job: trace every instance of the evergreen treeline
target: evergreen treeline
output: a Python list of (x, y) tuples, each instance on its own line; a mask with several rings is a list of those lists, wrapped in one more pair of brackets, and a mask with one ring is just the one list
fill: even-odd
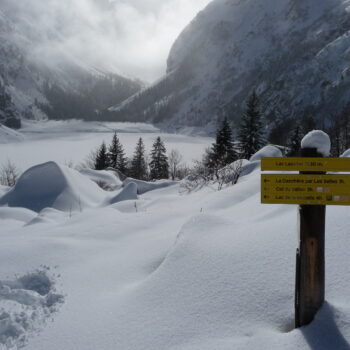
[[(103, 170), (108, 168), (112, 168), (117, 170), (126, 176), (129, 176), (141, 180), (153, 180), (168, 179), (170, 175), (170, 167), (168, 158), (166, 153), (166, 149), (163, 141), (158, 137), (154, 143), (150, 156), (150, 161), (148, 162), (144, 143), (142, 138), (139, 138), (132, 158), (128, 159), (125, 154), (124, 149), (116, 133), (114, 133), (111, 143), (108, 148), (104, 141), (97, 151), (94, 161), (94, 166), (95, 170)], [(174, 165), (177, 166), (178, 162)]]
[(2, 123), (6, 126), (14, 129), (18, 129), (21, 128), (21, 120), (17, 114), (10, 95), (6, 92), (5, 86), (0, 82), (0, 123)]
[[(284, 147), (286, 156), (298, 156), (302, 137), (312, 130), (319, 128), (323, 129), (330, 135), (332, 143), (332, 156), (338, 156), (350, 147), (350, 103), (339, 116), (331, 116), (325, 125), (319, 125), (310, 113), (297, 120), (290, 118), (276, 118), (272, 128), (267, 131), (263, 118), (261, 103), (258, 95), (254, 92), (247, 100), (245, 109), (235, 134), (229, 121), (235, 119), (231, 116), (224, 117), (218, 125), (215, 141), (210, 148), (206, 150), (202, 161), (196, 163), (195, 167), (212, 179), (218, 178), (220, 170), (240, 159), (249, 159), (266, 144), (274, 144)], [(94, 164), (95, 169), (101, 170), (109, 167), (119, 170), (124, 175), (143, 180), (151, 180), (184, 178), (190, 170), (182, 166), (182, 155), (176, 150), (172, 150), (168, 158), (165, 145), (160, 136), (156, 139), (148, 158), (142, 137), (138, 141), (131, 159), (127, 159), (122, 145), (116, 133), (115, 133), (109, 146), (103, 143), (97, 152)]]

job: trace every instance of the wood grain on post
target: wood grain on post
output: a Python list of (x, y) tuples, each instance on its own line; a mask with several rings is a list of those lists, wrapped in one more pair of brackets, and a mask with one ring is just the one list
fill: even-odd
[[(325, 298), (325, 221), (326, 207), (322, 205), (310, 206), (312, 205), (302, 205), (299, 207), (300, 219), (300, 244), (297, 255), (297, 269), (295, 301), (295, 324), (296, 328), (309, 324), (314, 318), (316, 314), (323, 305)], [(323, 157), (313, 148), (301, 149), (301, 157)], [(300, 174), (324, 174), (313, 172), (303, 172)]]

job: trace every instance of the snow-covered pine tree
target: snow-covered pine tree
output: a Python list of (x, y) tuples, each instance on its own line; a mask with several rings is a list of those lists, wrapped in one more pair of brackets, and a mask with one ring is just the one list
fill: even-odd
[(314, 113), (312, 112), (305, 112), (305, 114), (301, 119), (301, 132), (305, 135), (311, 131), (315, 130), (318, 128), (317, 123), (315, 119), (311, 113)]
[(300, 146), (302, 138), (301, 126), (297, 123), (292, 131), (292, 133), (288, 147), (289, 147), (289, 150), (287, 156), (291, 157), (296, 156), (299, 154)]
[(169, 176), (169, 167), (168, 158), (166, 154), (166, 149), (164, 144), (160, 137), (157, 137), (156, 141), (154, 142), (153, 147), (151, 153), (151, 161), (149, 165), (150, 167), (150, 177), (152, 180), (167, 179)]
[(147, 180), (148, 178), (148, 172), (147, 165), (145, 157), (145, 149), (144, 145), (143, 140), (144, 139), (140, 138), (136, 146), (136, 147), (133, 158), (131, 163), (130, 176), (136, 179), (143, 180)]
[(6, 126), (10, 128), (17, 129), (21, 128), (21, 120), (16, 110), (11, 97), (6, 91), (5, 86), (0, 82), (0, 123), (2, 123)]
[(103, 170), (107, 168), (108, 166), (108, 161), (107, 150), (105, 142), (103, 142), (98, 150), (95, 162), (95, 170)]
[(220, 169), (233, 162), (237, 159), (237, 155), (234, 149), (234, 145), (232, 135), (232, 131), (228, 121), (226, 117), (225, 117), (217, 131), (216, 136), (216, 142), (212, 146), (207, 158), (207, 167), (211, 169), (215, 173)]
[(116, 132), (115, 132), (113, 136), (112, 141), (109, 147), (108, 152), (108, 162), (109, 166), (113, 168), (118, 170), (124, 174), (126, 174), (127, 165), (127, 161), (124, 150), (122, 144), (121, 144)]
[(261, 111), (259, 110), (259, 106), (260, 102), (258, 97), (255, 91), (254, 91), (247, 101), (246, 111), (243, 115), (238, 133), (238, 137), (240, 145), (241, 158), (249, 160), (252, 155), (261, 149), (265, 142), (263, 128)]

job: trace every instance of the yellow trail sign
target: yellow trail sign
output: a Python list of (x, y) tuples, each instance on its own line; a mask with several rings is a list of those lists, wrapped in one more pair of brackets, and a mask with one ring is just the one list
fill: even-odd
[(262, 160), (261, 167), (262, 171), (299, 171), (303, 172), (307, 171), (322, 172), (350, 172), (350, 158), (284, 158), (263, 158)]
[(284, 175), (286, 174), (272, 175), (267, 174), (262, 176), (261, 190), (261, 199), (263, 204), (289, 204), (312, 205), (350, 205), (350, 175)]

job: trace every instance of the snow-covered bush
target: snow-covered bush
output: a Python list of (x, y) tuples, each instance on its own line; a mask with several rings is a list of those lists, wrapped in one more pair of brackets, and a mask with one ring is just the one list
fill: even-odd
[(237, 184), (238, 180), (242, 173), (243, 169), (243, 160), (241, 159), (234, 162), (219, 170), (216, 182), (218, 185), (218, 190), (222, 189), (224, 185), (233, 185)]
[(0, 167), (0, 184), (4, 186), (12, 187), (15, 186), (15, 185), (20, 174), (20, 172), (16, 165), (9, 160), (4, 164)]
[(240, 159), (218, 170), (215, 176), (209, 168), (205, 166), (204, 162), (196, 162), (194, 167), (190, 170), (190, 174), (181, 182), (180, 188), (180, 192), (185, 192), (189, 193), (200, 189), (206, 186), (212, 185), (219, 190), (220, 190), (226, 185), (235, 185), (240, 177), (243, 170), (244, 160)]
[(212, 179), (213, 179), (213, 175), (211, 171), (208, 167), (206, 167), (203, 161), (196, 161), (193, 167), (190, 171), (188, 176), (181, 182), (180, 188), (180, 192), (187, 192), (189, 193), (193, 191), (198, 190), (209, 184)]

